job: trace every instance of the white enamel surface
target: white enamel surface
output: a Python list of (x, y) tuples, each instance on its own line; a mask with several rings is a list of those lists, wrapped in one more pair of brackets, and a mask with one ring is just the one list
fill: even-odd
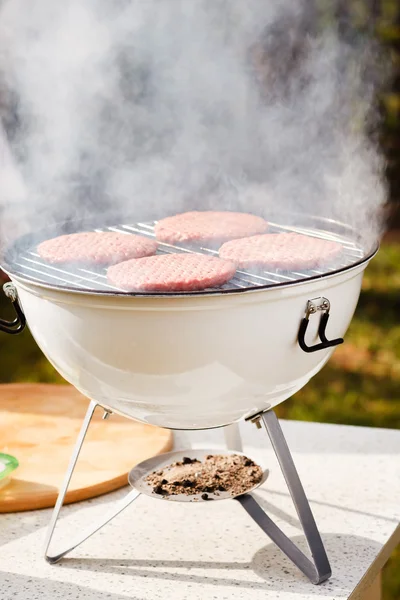
[[(78, 294), (38, 287), (33, 284), (14, 280), (31, 332), (44, 353), (65, 379), (90, 398), (113, 410), (146, 422), (174, 428), (200, 428), (220, 426), (240, 419), (284, 400), (306, 384), (310, 377), (320, 370), (333, 351), (328, 349), (309, 354), (303, 352), (297, 344), (298, 329), (308, 300), (321, 296), (327, 297), (332, 305), (327, 331), (328, 339), (344, 336), (353, 315), (359, 296), (364, 264), (341, 274), (284, 288), (229, 295), (171, 298), (141, 298)], [(310, 345), (317, 342), (316, 333), (319, 316), (311, 315), (307, 340)]]

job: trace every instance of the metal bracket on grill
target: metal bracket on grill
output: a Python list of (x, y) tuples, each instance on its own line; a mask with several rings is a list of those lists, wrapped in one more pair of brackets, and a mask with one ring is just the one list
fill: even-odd
[(26, 321), (25, 316), (20, 306), (18, 299), (18, 295), (17, 291), (15, 287), (12, 283), (6, 283), (3, 287), (4, 294), (9, 298), (13, 305), (17, 316), (13, 321), (7, 321), (0, 318), (0, 331), (2, 331), (11, 334), (17, 334), (21, 333), (24, 329), (26, 325)]
[[(330, 304), (329, 299), (322, 297), (320, 298), (316, 298), (308, 301), (307, 304), (305, 315), (301, 322), (298, 334), (298, 342), (302, 350), (307, 353), (310, 353), (339, 345), (345, 341), (341, 338), (339, 338), (332, 340), (328, 340), (326, 336), (326, 329), (329, 318)], [(308, 346), (305, 341), (305, 336), (309, 322), (310, 315), (318, 312), (322, 312), (318, 330), (318, 333), (321, 343), (312, 346)]]

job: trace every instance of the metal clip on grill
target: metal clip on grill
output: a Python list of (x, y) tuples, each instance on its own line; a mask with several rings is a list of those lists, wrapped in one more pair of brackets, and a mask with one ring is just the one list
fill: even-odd
[(3, 287), (4, 294), (10, 299), (17, 315), (13, 321), (7, 321), (0, 318), (0, 330), (7, 333), (12, 334), (17, 334), (21, 333), (24, 329), (26, 325), (26, 321), (25, 316), (19, 304), (17, 291), (15, 287), (12, 283), (6, 283)]
[[(307, 353), (311, 353), (342, 344), (344, 341), (341, 337), (333, 340), (328, 340), (325, 333), (329, 318), (330, 304), (329, 300), (325, 298), (315, 298), (315, 299), (308, 301), (305, 316), (301, 322), (298, 335), (298, 342), (302, 350)], [(318, 311), (322, 312), (318, 330), (318, 333), (321, 343), (310, 346), (306, 345), (305, 336), (309, 322), (309, 316), (318, 312)]]

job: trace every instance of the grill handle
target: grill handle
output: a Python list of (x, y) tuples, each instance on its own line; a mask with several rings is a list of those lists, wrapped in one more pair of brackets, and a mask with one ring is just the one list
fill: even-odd
[(12, 321), (7, 321), (0, 318), (0, 331), (2, 331), (11, 334), (18, 334), (22, 332), (25, 328), (26, 324), (26, 319), (24, 314), (20, 306), (18, 299), (18, 295), (17, 290), (12, 283), (6, 283), (3, 287), (4, 294), (9, 298), (14, 307), (17, 317)]
[[(298, 342), (301, 349), (306, 353), (310, 353), (339, 345), (345, 341), (341, 338), (328, 340), (326, 336), (326, 329), (329, 318), (330, 304), (329, 300), (323, 297), (307, 301), (306, 313), (301, 322), (298, 334)], [(311, 314), (314, 314), (319, 311), (322, 312), (318, 330), (318, 334), (321, 341), (322, 342), (311, 346), (306, 345), (305, 337), (309, 322), (309, 318)]]

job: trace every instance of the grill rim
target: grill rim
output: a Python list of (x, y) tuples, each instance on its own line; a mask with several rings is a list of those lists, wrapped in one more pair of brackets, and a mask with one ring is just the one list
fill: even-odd
[(339, 275), (356, 269), (369, 261), (376, 255), (379, 250), (380, 244), (377, 244), (375, 248), (367, 256), (353, 264), (330, 272), (288, 282), (281, 282), (245, 288), (240, 288), (224, 290), (218, 289), (214, 290), (182, 292), (158, 293), (123, 292), (102, 290), (87, 290), (65, 285), (48, 284), (38, 281), (34, 281), (15, 274), (10, 270), (1, 265), (0, 267), (11, 280), (43, 289), (88, 296), (98, 296), (132, 298), (168, 298), (172, 299), (188, 297), (215, 296), (235, 295), (236, 294), (264, 292), (268, 290), (282, 289), (302, 285), (324, 279), (330, 279)]
[[(58, 229), (57, 225), (64, 227), (72, 224), (75, 231), (102, 229), (108, 227), (103, 224), (77, 220), (54, 224), (52, 228), (43, 229), (35, 233), (31, 232), (16, 239), (12, 245), (7, 248), (3, 254), (3, 261), (0, 267), (12, 280), (38, 288), (88, 296), (147, 298), (176, 298), (222, 296), (244, 293), (263, 292), (296, 286), (331, 278), (358, 268), (372, 259), (378, 251), (380, 246), (379, 241), (363, 256), (354, 262), (334, 270), (287, 281), (272, 282), (258, 285), (225, 289), (218, 288), (204, 290), (160, 292), (130, 292), (121, 290), (91, 289), (80, 288), (75, 284), (61, 284), (42, 281), (33, 277), (25, 276), (13, 268), (13, 261), (7, 258), (15, 253), (18, 257), (25, 251), (19, 248), (29, 240), (28, 246), (30, 248), (39, 243), (38, 236), (44, 235), (43, 239), (47, 239), (66, 233)], [(329, 226), (334, 226), (343, 230), (354, 232), (349, 226), (329, 218), (321, 217), (313, 217), (309, 215), (302, 215), (302, 220), (305, 218), (317, 220)], [(318, 228), (313, 228), (316, 232), (342, 235), (334, 231)], [(287, 228), (305, 226), (300, 224), (281, 226)], [(129, 226), (135, 222), (126, 220), (124, 225)], [(355, 244), (355, 240), (345, 236), (349, 242)], [(292, 218), (295, 213), (291, 213)]]

